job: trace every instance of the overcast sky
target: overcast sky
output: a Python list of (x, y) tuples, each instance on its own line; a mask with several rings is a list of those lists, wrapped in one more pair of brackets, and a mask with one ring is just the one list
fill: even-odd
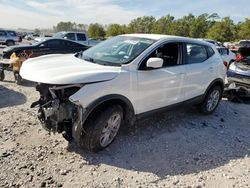
[(235, 22), (242, 21), (246, 18), (250, 18), (250, 0), (0, 0), (0, 28), (26, 28), (30, 29), (39, 28), (49, 28), (61, 21), (72, 21), (78, 23), (88, 24), (97, 22), (103, 24), (115, 23), (126, 24), (136, 17), (147, 15), (151, 15), (157, 18), (169, 14), (173, 15), (177, 18), (190, 13), (197, 15), (204, 13), (218, 13), (220, 17), (230, 16)]

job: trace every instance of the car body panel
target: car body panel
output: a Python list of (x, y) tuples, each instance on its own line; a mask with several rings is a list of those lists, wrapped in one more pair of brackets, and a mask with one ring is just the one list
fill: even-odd
[(37, 82), (52, 84), (62, 84), (83, 83), (96, 82), (110, 80), (117, 76), (120, 71), (120, 67), (114, 67), (104, 66), (97, 64), (91, 63), (80, 59), (76, 57), (72, 54), (65, 55), (61, 55), (57, 54), (58, 55), (48, 55), (36, 58), (31, 58), (23, 63), (20, 73), (21, 76), (25, 79)]

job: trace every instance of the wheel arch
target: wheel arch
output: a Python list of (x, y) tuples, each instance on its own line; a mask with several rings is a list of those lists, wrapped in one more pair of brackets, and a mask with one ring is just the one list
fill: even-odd
[(134, 108), (132, 104), (128, 98), (122, 95), (118, 94), (111, 94), (109, 95), (104, 96), (100, 98), (99, 98), (93, 102), (86, 108), (86, 112), (83, 114), (85, 114), (83, 118), (83, 127), (84, 125), (84, 124), (88, 119), (91, 115), (93, 115), (97, 114), (102, 111), (102, 109), (107, 107), (108, 106), (117, 104), (121, 106), (123, 110), (124, 114), (124, 120), (132, 124), (135, 122), (130, 120), (136, 119), (135, 118), (135, 112)]
[(223, 79), (219, 78), (218, 78), (214, 80), (209, 84), (209, 85), (206, 90), (205, 95), (206, 96), (208, 92), (212, 87), (216, 86), (220, 86), (222, 90), (223, 93), (224, 87), (224, 83)]

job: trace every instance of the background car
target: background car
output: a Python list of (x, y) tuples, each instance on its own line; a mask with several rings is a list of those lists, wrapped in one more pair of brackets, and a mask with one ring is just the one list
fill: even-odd
[(42, 42), (33, 44), (34, 45), (16, 46), (8, 47), (3, 50), (3, 58), (2, 63), (0, 69), (0, 81), (4, 80), (5, 76), (4, 74), (4, 70), (11, 68), (14, 74), (15, 79), (17, 84), (20, 84), (22, 79), (19, 74), (19, 71), (24, 61), (29, 58), (34, 57), (40, 56), (48, 54), (66, 54), (75, 53), (80, 51), (84, 51), (90, 47), (76, 42), (75, 42), (64, 39), (56, 39), (52, 38)]
[(83, 51), (89, 48), (89, 46), (85, 45), (72, 41), (64, 39), (59, 39), (51, 38), (51, 39), (30, 45), (24, 45), (8, 47), (3, 50), (3, 59), (9, 59), (12, 53), (15, 52), (17, 56), (25, 50), (29, 52), (32, 52), (32, 57), (35, 57), (48, 54), (62, 54), (75, 53), (81, 51)]
[(236, 61), (231, 64), (227, 72), (228, 82), (231, 83), (235, 83), (236, 86), (243, 86), (249, 89), (250, 89), (250, 46), (248, 47), (240, 47), (238, 50)]
[(12, 30), (8, 30), (0, 29), (0, 44), (10, 46), (15, 45), (16, 42), (20, 42), (22, 41), (21, 37), (18, 36), (16, 32)]
[(24, 38), (29, 41), (32, 40), (36, 39), (34, 38), (41, 36), (38, 34), (32, 33), (28, 33)]

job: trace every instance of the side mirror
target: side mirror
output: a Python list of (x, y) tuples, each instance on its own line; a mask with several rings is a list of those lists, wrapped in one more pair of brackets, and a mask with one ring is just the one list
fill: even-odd
[(67, 39), (69, 38), (66, 36), (62, 38)]
[(151, 68), (158, 69), (156, 68), (161, 68), (163, 65), (163, 59), (161, 58), (149, 58), (147, 62), (146, 63), (146, 67)]
[(45, 44), (42, 44), (38, 47), (42, 48), (45, 47)]

